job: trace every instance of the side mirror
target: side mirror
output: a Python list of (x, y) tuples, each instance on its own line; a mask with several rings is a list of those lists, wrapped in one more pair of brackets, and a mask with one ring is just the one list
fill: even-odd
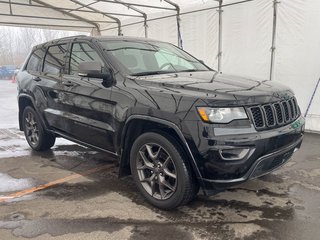
[(112, 80), (112, 78), (111, 73), (107, 70), (103, 71), (103, 67), (101, 63), (99, 62), (81, 62), (79, 65), (79, 70), (78, 75), (82, 77), (95, 78), (99, 79), (103, 79), (103, 81), (107, 81), (108, 82)]

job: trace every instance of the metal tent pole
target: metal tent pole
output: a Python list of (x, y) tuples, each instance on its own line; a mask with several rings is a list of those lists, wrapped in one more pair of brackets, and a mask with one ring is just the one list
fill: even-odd
[(278, 4), (279, 3), (277, 0), (273, 0), (273, 23), (272, 38), (271, 55), (270, 72), (269, 80), (273, 80), (274, 76), (274, 66), (275, 62), (276, 44), (276, 40), (277, 26), (277, 22)]
[(113, 0), (117, 3), (120, 3), (132, 10), (141, 14), (144, 19), (144, 27), (145, 33), (145, 37), (146, 39), (148, 35), (147, 28), (148, 28), (147, 21), (147, 14), (139, 9), (135, 7), (130, 4), (126, 3), (121, 0)]
[[(84, 7), (93, 11), (93, 12), (102, 14), (102, 15), (107, 17), (115, 21), (115, 22), (118, 26), (118, 36), (122, 36), (121, 23), (121, 21), (117, 18), (108, 14), (106, 14), (103, 12), (92, 7), (82, 3), (83, 2), (81, 2), (77, 0), (68, 0), (70, 1)], [(101, 31), (99, 28), (99, 32), (98, 35), (101, 35)]]
[(310, 109), (315, 96), (318, 88), (320, 84), (320, 79), (318, 79), (318, 81), (316, 85), (310, 100), (308, 104), (308, 106), (304, 115), (305, 119), (306, 118)]
[(174, 6), (177, 12), (176, 16), (177, 26), (177, 31), (178, 43), (178, 47), (183, 48), (181, 32), (181, 28), (180, 21), (181, 21), (180, 14), (180, 9), (179, 5), (169, 0), (164, 0), (164, 1), (173, 6)]
[(219, 7), (218, 11), (219, 15), (219, 22), (218, 39), (218, 72), (221, 72), (222, 70), (222, 26), (222, 15), (223, 11), (222, 8), (223, 0), (219, 0)]

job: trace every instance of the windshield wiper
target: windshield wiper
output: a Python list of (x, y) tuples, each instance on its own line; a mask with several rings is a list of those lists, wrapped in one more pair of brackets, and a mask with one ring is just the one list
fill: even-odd
[(129, 75), (134, 76), (144, 76), (153, 75), (166, 74), (171, 73), (175, 73), (175, 71), (145, 71), (147, 72), (143, 72), (131, 74)]
[(193, 69), (190, 69), (186, 70), (181, 70), (177, 72), (197, 72), (204, 71), (208, 71), (210, 70), (205, 70)]

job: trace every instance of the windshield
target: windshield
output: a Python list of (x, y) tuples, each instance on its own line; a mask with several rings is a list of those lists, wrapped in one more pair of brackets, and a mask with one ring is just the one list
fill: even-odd
[(100, 41), (105, 50), (129, 73), (129, 75), (138, 76), (166, 73), (184, 72), (203, 71), (209, 71), (210, 69), (193, 57), (171, 44), (159, 42), (150, 42), (118, 40), (116, 41)]

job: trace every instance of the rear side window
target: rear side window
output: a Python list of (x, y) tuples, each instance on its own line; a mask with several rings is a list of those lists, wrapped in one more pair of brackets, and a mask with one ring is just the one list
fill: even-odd
[(28, 61), (26, 68), (27, 71), (31, 71), (40, 72), (41, 70), (42, 61), (45, 53), (44, 49), (36, 49), (31, 55)]
[(91, 46), (86, 43), (74, 43), (72, 47), (70, 63), (70, 75), (74, 75), (78, 73), (79, 69), (79, 64), (82, 62), (101, 62), (102, 66), (104, 66), (104, 63), (98, 54)]
[(61, 45), (57, 45), (49, 47), (45, 58), (44, 67), (43, 72), (53, 74), (57, 74), (62, 73), (64, 68), (65, 62), (65, 58), (67, 50), (67, 44), (59, 44)]

